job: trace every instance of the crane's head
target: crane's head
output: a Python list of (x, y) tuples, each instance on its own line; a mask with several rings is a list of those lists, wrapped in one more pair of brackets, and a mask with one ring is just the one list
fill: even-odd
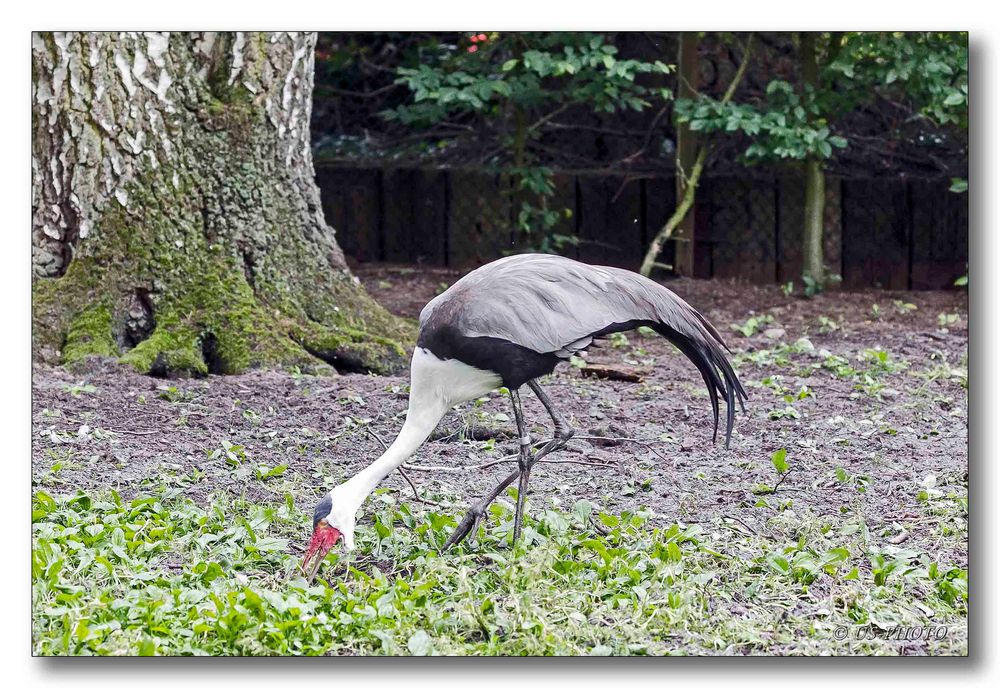
[(310, 582), (314, 579), (324, 559), (331, 549), (342, 539), (345, 550), (350, 551), (353, 547), (353, 539), (357, 506), (345, 494), (338, 494), (339, 488), (335, 488), (320, 501), (315, 508), (313, 522), (313, 534), (308, 545), (302, 565), (302, 571)]

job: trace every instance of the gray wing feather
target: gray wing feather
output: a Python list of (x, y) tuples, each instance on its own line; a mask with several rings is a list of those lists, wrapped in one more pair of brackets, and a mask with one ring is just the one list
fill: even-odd
[(679, 348), (699, 369), (709, 390), (718, 427), (718, 391), (728, 401), (727, 445), (733, 422), (735, 396), (742, 405), (746, 395), (725, 355), (727, 348), (717, 330), (697, 311), (665, 287), (634, 272), (611, 267), (593, 266), (558, 256), (543, 254), (522, 254), (500, 259), (471, 272), (425, 306), (420, 316), (420, 328), (446, 323), (467, 337), (494, 337), (506, 340), (540, 353), (553, 353), (565, 359), (589, 345), (593, 335), (614, 325), (635, 321), (647, 321)]
[(473, 271), (425, 306), (420, 317), (422, 327), (439, 307), (448, 312), (450, 323), (466, 336), (485, 336), (502, 338), (540, 353), (561, 352), (580, 341), (585, 348), (589, 336), (613, 324), (636, 320), (651, 320), (660, 322), (684, 334), (721, 341), (716, 331), (689, 305), (660, 284), (627, 270), (589, 265), (558, 256), (541, 254), (522, 254), (501, 259)]

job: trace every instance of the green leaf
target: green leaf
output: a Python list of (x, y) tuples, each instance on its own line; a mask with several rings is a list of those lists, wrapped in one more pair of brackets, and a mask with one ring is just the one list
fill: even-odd
[(420, 630), (411, 635), (407, 643), (407, 646), (411, 654), (415, 656), (426, 656), (431, 654), (433, 650), (433, 642), (430, 636), (424, 630)]
[(951, 185), (949, 189), (951, 192), (958, 193), (965, 193), (968, 189), (968, 180), (966, 179), (956, 177), (951, 179)]
[(772, 464), (779, 473), (785, 473), (788, 469), (788, 465), (786, 460), (787, 452), (786, 448), (781, 448), (773, 453), (771, 459)]
[(960, 105), (966, 102), (966, 96), (960, 92), (956, 91), (951, 93), (945, 98), (944, 103), (945, 106), (949, 106)]
[(512, 59), (505, 62), (502, 66), (502, 71), (506, 72), (510, 71), (516, 67), (519, 63), (519, 59)]

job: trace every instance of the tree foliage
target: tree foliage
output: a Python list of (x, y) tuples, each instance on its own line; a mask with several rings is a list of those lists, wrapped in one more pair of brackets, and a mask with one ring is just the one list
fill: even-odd
[(655, 99), (670, 99), (670, 89), (642, 86), (635, 78), (642, 73), (670, 73), (672, 67), (659, 61), (653, 62), (617, 58), (618, 49), (599, 34), (575, 33), (495, 33), (473, 34), (457, 45), (442, 43), (431, 60), (414, 68), (400, 68), (398, 82), (405, 84), (412, 92), (413, 101), (386, 112), (388, 118), (416, 125), (430, 125), (464, 113), (480, 113), (488, 117), (506, 117), (511, 107), (524, 109), (543, 116), (556, 108), (580, 103), (596, 111), (611, 112), (626, 108), (641, 111)]
[(826, 48), (817, 88), (778, 79), (768, 82), (763, 100), (724, 103), (708, 96), (678, 100), (676, 107), (679, 121), (689, 123), (692, 130), (714, 133), (743, 133), (748, 139), (742, 156), (745, 162), (784, 160), (803, 160), (811, 156), (827, 159), (849, 144), (850, 137), (833, 133), (838, 119), (862, 105), (880, 98), (888, 99), (906, 109), (910, 117), (924, 118), (934, 125), (949, 125), (966, 128), (968, 115), (968, 51), (966, 34), (933, 32), (907, 33), (884, 33), (852, 32), (826, 35)]
[(550, 202), (555, 190), (553, 170), (539, 160), (531, 145), (540, 135), (543, 124), (571, 108), (611, 114), (626, 109), (641, 111), (673, 97), (670, 89), (640, 82), (640, 75), (671, 73), (673, 67), (660, 61), (649, 62), (618, 57), (618, 49), (599, 33), (495, 33), (470, 34), (456, 44), (439, 43), (431, 59), (415, 67), (399, 67), (397, 83), (405, 84), (413, 99), (383, 113), (387, 119), (416, 127), (465, 123), (496, 134), (482, 143), (496, 147), (491, 164), (510, 179), (510, 191), (517, 209), (516, 224), (537, 250), (552, 251), (577, 239), (553, 231), (560, 219), (572, 214), (569, 208), (550, 208)]

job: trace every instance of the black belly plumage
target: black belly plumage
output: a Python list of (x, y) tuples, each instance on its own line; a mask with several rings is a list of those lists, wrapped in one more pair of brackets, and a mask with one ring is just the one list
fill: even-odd
[(444, 326), (421, 330), (416, 346), (427, 350), (440, 359), (445, 360), (453, 359), (482, 370), (492, 371), (500, 376), (505, 387), (516, 390), (530, 380), (550, 373), (561, 360), (555, 353), (540, 353), (501, 338), (482, 336), (471, 337), (463, 335), (454, 327)]

